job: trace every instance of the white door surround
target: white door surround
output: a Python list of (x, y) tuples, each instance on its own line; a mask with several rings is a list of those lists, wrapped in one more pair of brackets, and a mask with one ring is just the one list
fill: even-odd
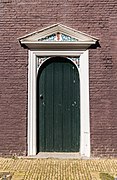
[(80, 78), (80, 111), (81, 109), (80, 116), (80, 120), (81, 128), (80, 126), (81, 131), (80, 138), (80, 152), (81, 156), (91, 157), (90, 156), (90, 126), (89, 107), (89, 72), (88, 61), (89, 59), (88, 50), (80, 52), (79, 51), (71, 52), (73, 51), (66, 52), (68, 51), (63, 52), (65, 51), (30, 51), (29, 49), (29, 59), (28, 78), (28, 154), (29, 156), (34, 155), (36, 155), (37, 151), (36, 143), (36, 89), (37, 69), (37, 56), (51, 56), (51, 57), (56, 55), (57, 56), (70, 56), (68, 57), (80, 56), (79, 76)]
[(81, 156), (91, 157), (90, 156), (90, 121), (89, 98), (89, 52), (87, 48), (96, 43), (98, 39), (95, 38), (78, 31), (72, 29), (60, 24), (56, 24), (44, 29), (27, 35), (23, 37), (19, 38), (20, 43), (24, 46), (24, 45), (29, 48), (28, 69), (28, 156), (32, 156), (37, 154), (37, 149), (36, 130), (36, 91), (37, 69), (37, 56), (48, 57), (58, 56), (69, 57), (73, 58), (74, 57), (80, 57), (80, 64), (78, 68), (80, 81), (80, 132), (80, 152)]

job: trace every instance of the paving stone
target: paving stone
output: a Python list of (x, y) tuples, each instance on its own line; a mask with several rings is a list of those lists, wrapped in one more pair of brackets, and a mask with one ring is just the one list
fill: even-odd
[(100, 180), (100, 174), (102, 173), (106, 173), (110, 175), (111, 176), (116, 177), (117, 175), (117, 159), (86, 159), (88, 160), (82, 159), (53, 159), (55, 158), (47, 159), (40, 159), (20, 158), (15, 158), (17, 159), (9, 158), (0, 158), (0, 173), (6, 172), (10, 174), (12, 174), (12, 180)]

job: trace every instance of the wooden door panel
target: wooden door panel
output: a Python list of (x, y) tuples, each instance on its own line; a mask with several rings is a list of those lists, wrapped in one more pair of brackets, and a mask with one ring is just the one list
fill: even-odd
[(40, 94), (39, 101), (39, 151), (46, 152), (50, 152), (54, 151), (59, 152), (66, 152), (79, 151), (80, 137), (80, 96), (79, 81), (79, 77), (77, 69), (74, 64), (72, 64), (69, 60), (62, 58), (56, 58), (52, 60), (48, 64), (44, 66), (43, 70), (40, 75), (39, 80), (39, 91), (38, 93)]

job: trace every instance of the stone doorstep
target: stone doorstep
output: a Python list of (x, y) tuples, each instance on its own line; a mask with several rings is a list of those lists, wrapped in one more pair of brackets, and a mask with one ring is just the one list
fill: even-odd
[(65, 153), (59, 152), (61, 153), (55, 152), (41, 152), (36, 155), (34, 156), (27, 156), (30, 158), (37, 158), (44, 159), (49, 158), (64, 159), (90, 159), (87, 157), (81, 157), (80, 153)]

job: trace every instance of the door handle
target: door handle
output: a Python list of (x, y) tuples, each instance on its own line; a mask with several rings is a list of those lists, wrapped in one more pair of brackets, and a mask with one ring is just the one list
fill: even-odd
[(40, 95), (40, 99), (43, 99), (43, 95), (41, 93)]

